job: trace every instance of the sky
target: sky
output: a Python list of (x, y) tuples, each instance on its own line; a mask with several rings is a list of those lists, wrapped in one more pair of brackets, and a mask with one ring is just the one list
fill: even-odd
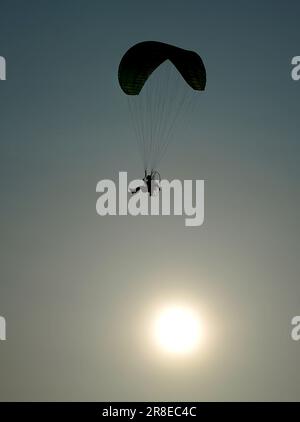
[[(291, 340), (291, 318), (300, 313), (299, 258), (299, 105), (300, 83), (291, 80), (291, 58), (300, 54), (298, 23), (300, 2), (258, 1), (147, 1), (41, 0), (0, 0), (0, 53), (7, 61), (7, 81), (0, 81), (0, 193), (1, 197), (0, 312), (7, 322), (7, 340), (0, 342), (0, 401), (183, 401), (300, 400), (300, 343)], [(202, 227), (185, 227), (182, 216), (99, 216), (96, 212), (96, 183), (102, 179), (117, 179), (119, 171), (128, 171), (129, 179), (141, 177), (142, 163), (137, 152), (126, 100), (118, 84), (117, 73), (120, 59), (130, 46), (143, 40), (157, 40), (199, 52), (206, 66), (207, 85), (189, 127), (178, 134), (159, 168), (165, 179), (205, 179), (205, 221)], [(201, 349), (189, 359), (167, 359), (159, 354), (149, 339), (152, 314), (163, 305), (179, 301), (198, 308), (208, 333)]]

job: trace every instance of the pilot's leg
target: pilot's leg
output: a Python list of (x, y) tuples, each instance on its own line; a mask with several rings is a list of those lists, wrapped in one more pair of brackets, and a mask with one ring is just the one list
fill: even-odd
[(142, 187), (138, 187), (134, 190), (131, 190), (131, 194), (134, 194), (138, 192), (141, 188)]

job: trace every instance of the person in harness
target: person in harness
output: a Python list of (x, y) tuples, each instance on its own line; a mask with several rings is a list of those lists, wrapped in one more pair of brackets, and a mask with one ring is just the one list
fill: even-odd
[[(150, 196), (152, 196), (154, 189), (158, 188), (160, 191), (160, 188), (159, 183), (161, 179), (159, 173), (155, 170), (150, 170), (152, 171), (148, 174), (147, 175), (147, 170), (145, 170), (145, 174), (143, 180), (147, 188), (147, 191)], [(133, 190), (131, 190), (131, 193), (134, 194), (138, 192), (142, 189), (142, 186), (140, 186)]]

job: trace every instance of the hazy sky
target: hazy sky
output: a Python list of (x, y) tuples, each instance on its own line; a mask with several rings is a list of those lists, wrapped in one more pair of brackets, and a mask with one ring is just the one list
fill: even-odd
[[(0, 313), (7, 320), (7, 342), (0, 342), (0, 400), (298, 400), (300, 396), (300, 344), (291, 340), (291, 318), (300, 313), (299, 258), (299, 108), (300, 84), (290, 79), (291, 57), (300, 54), (299, 24), (300, 2), (258, 1), (116, 1), (0, 0), (0, 54), (7, 59), (7, 81), (0, 83), (0, 188), (1, 202)], [(119, 171), (127, 171), (132, 178), (140, 177), (142, 166), (136, 150), (126, 102), (117, 81), (117, 69), (121, 57), (131, 45), (143, 40), (158, 40), (197, 51), (205, 62), (208, 78), (207, 87), (192, 125), (171, 147), (160, 167), (162, 175), (169, 179), (205, 179), (205, 224), (200, 228), (186, 228), (182, 217), (101, 217), (96, 214), (96, 184), (100, 179), (117, 177)], [(191, 303), (202, 313), (208, 334), (206, 341), (199, 353), (188, 359), (168, 361), (161, 358), (147, 337), (153, 311), (172, 301)]]

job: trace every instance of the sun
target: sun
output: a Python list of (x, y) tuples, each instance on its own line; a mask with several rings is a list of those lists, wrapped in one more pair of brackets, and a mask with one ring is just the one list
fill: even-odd
[(196, 312), (188, 307), (176, 306), (169, 306), (159, 313), (155, 321), (154, 328), (154, 333), (157, 344), (166, 352), (172, 354), (181, 355), (190, 353), (196, 350), (200, 342), (202, 334), (202, 329), (199, 318)]

